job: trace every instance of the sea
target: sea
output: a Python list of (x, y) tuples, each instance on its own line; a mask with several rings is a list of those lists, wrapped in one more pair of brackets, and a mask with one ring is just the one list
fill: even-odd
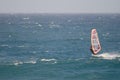
[[(20, 14), (16, 13), (18, 14), (0, 14), (0, 80), (120, 80), (120, 14), (51, 14), (46, 13), (36, 14)], [(97, 30), (102, 49), (97, 55), (93, 55), (90, 50), (91, 43), (90, 38), (91, 29), (93, 29), (94, 28)]]

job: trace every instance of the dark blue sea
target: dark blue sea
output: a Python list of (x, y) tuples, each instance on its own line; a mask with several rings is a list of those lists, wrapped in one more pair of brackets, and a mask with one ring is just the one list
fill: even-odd
[[(120, 14), (0, 14), (0, 80), (120, 80)], [(94, 28), (97, 30), (99, 38), (101, 43), (102, 49), (98, 55), (92, 55), (91, 51), (90, 50), (90, 37), (91, 29), (93, 29)]]

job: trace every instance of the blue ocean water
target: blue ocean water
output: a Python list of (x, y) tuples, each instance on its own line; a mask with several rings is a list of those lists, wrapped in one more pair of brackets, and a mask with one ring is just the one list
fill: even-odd
[[(120, 78), (119, 73), (120, 75), (120, 19), (120, 14), (0, 14), (0, 80), (119, 80)], [(96, 28), (98, 33), (102, 48), (102, 50), (99, 54), (94, 56), (90, 51), (90, 33), (92, 28)]]

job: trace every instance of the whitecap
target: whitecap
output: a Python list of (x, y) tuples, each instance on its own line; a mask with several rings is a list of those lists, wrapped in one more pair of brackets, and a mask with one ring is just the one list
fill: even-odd
[(71, 22), (73, 20), (67, 20), (67, 22)]
[(3, 47), (9, 47), (9, 45), (3, 44), (4, 45), (0, 45)]
[(41, 59), (41, 61), (46, 61), (47, 62), (52, 61), (56, 61), (56, 59), (52, 58), (54, 59)]
[(11, 24), (11, 22), (8, 22), (8, 24)]
[(81, 40), (83, 40), (82, 36), (80, 39)]
[(37, 62), (37, 60), (30, 60), (28, 61), (13, 61), (13, 65), (18, 66), (18, 65), (27, 64), (36, 64)]
[(46, 63), (55, 64), (57, 63), (57, 60), (53, 58), (51, 59), (41, 59), (41, 61)]
[(49, 51), (48, 50), (44, 51), (48, 53)]
[(29, 17), (25, 17), (25, 18), (22, 19), (24, 20), (29, 20)]
[(111, 60), (115, 59), (120, 58), (120, 54), (118, 53), (114, 53), (116, 52), (112, 53), (104, 53), (96, 55), (92, 55), (92, 56), (97, 57), (103, 59)]
[(11, 38), (11, 35), (7, 36), (10, 38)]
[(37, 25), (40, 27), (42, 27), (42, 25), (40, 24)]
[(110, 33), (108, 32), (104, 34), (101, 34), (106, 37), (110, 35)]
[(36, 60), (30, 60), (32, 61), (27, 61), (23, 63), (27, 63), (36, 64), (37, 63)]
[(16, 66), (24, 63), (21, 61), (16, 61), (12, 63)]
[(52, 24), (48, 26), (50, 27), (48, 28), (59, 28), (61, 26), (56, 24)]
[(49, 28), (52, 28), (50, 29), (55, 28), (60, 28), (60, 25), (56, 24), (52, 21), (49, 25)]
[(21, 48), (26, 46), (23, 45), (19, 46), (17, 46)]

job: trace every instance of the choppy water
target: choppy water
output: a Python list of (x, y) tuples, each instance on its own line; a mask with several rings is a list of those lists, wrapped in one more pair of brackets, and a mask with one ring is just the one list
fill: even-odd
[[(120, 14), (0, 14), (0, 80), (119, 80), (120, 78), (119, 73), (120, 75), (120, 19)], [(90, 32), (92, 28), (96, 28), (98, 32), (99, 37), (102, 47), (102, 51), (97, 55), (92, 55), (89, 49), (90, 47)]]

